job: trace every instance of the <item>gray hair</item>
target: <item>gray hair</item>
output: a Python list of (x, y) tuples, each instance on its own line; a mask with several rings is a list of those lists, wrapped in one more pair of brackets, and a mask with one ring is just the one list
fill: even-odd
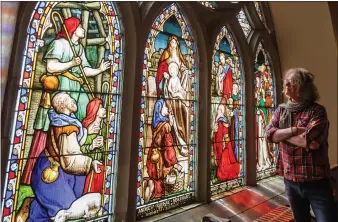
[(319, 94), (317, 88), (314, 83), (314, 78), (315, 78), (313, 74), (307, 70), (303, 68), (292, 68), (288, 70), (287, 70), (284, 75), (284, 80), (287, 75), (294, 73), (295, 79), (295, 85), (297, 85), (298, 90), (298, 94), (303, 100), (307, 101), (311, 101), (313, 102), (319, 100)]
[(52, 99), (52, 105), (56, 112), (58, 113), (62, 113), (65, 108), (68, 108), (68, 104), (71, 98), (70, 95), (65, 92), (58, 92)]

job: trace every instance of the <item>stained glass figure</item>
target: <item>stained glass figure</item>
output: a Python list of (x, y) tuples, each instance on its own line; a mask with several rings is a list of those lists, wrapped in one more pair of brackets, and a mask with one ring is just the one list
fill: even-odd
[(89, 218), (113, 218), (113, 213), (116, 154), (119, 142), (118, 136), (122, 73), (122, 36), (118, 13), (113, 2), (38, 2), (32, 14), (27, 31), (26, 48), (22, 55), (23, 63), (15, 113), (4, 193), (2, 203), (2, 210), (4, 221), (43, 221)]
[(268, 53), (265, 51), (262, 41), (258, 46), (256, 53), (254, 72), (255, 106), (255, 119), (256, 117), (255, 126), (256, 150), (257, 154), (256, 158), (257, 166), (257, 179), (261, 179), (270, 176), (274, 174), (274, 160), (276, 145), (271, 143), (267, 143), (264, 137), (264, 129), (272, 117), (276, 105), (275, 94), (275, 84), (273, 72)]
[(239, 12), (237, 16), (237, 18), (244, 33), (246, 38), (248, 39), (248, 37), (250, 33), (252, 30), (252, 28), (249, 22), (243, 9), (243, 7)]
[(261, 2), (254, 1), (254, 5), (257, 13), (262, 23), (266, 26), (266, 24), (263, 12), (262, 7), (260, 3)]
[(148, 216), (191, 202), (195, 195), (195, 155), (197, 151), (197, 94), (198, 90), (197, 83), (195, 45), (190, 28), (181, 13), (178, 6), (174, 3), (164, 9), (160, 15), (154, 21), (145, 44), (145, 49), (143, 66), (141, 112), (139, 143), (138, 168), (137, 197), (136, 202), (138, 218)]
[(245, 145), (244, 140), (245, 136), (244, 123), (244, 86), (242, 68), (242, 63), (232, 33), (224, 26), (221, 30), (217, 37), (213, 52), (212, 62), (211, 111), (211, 127), (212, 131), (211, 138), (212, 143), (211, 164), (211, 195), (213, 196), (241, 185), (243, 184), (244, 168), (243, 162), (244, 160), (244, 149)]
[(198, 2), (208, 8), (215, 9), (215, 5), (214, 2), (202, 1), (200, 1)]

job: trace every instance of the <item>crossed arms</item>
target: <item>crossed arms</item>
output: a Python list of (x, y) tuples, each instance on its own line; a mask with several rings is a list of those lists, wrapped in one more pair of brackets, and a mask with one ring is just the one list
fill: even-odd
[(311, 116), (309, 116), (309, 120), (306, 126), (302, 127), (291, 127), (283, 129), (279, 129), (280, 107), (276, 110), (270, 122), (265, 129), (265, 137), (268, 142), (277, 143), (285, 141), (290, 143), (298, 147), (313, 150), (318, 149), (327, 142), (329, 123), (327, 116), (326, 111), (324, 107), (320, 105), (316, 105), (313, 111), (311, 111)]

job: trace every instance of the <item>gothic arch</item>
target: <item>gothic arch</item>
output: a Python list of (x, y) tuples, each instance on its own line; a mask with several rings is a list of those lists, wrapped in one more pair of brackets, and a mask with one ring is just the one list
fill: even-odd
[(272, 175), (274, 175), (274, 161), (277, 154), (277, 145), (268, 143), (265, 141), (264, 134), (264, 129), (270, 120), (275, 109), (276, 109), (278, 97), (276, 95), (277, 90), (276, 83), (276, 76), (274, 70), (274, 65), (267, 47), (265, 45), (265, 41), (261, 39), (256, 43), (255, 52), (254, 81), (255, 117), (255, 139), (257, 170), (257, 180), (262, 179)]
[[(29, 202), (40, 195), (36, 187), (30, 186), (29, 163), (31, 157), (38, 158), (36, 164), (43, 159), (40, 155), (41, 151), (33, 154), (31, 148), (35, 142), (41, 143), (43, 137), (36, 138), (37, 131), (46, 132), (49, 136), (48, 124), (39, 129), (39, 122), (33, 125), (36, 112), (40, 112), (38, 107), (49, 107), (57, 103), (51, 103), (50, 98), (60, 93), (56, 91), (64, 91), (69, 98), (76, 93), (83, 95), (88, 89), (90, 98), (97, 97), (106, 113), (102, 118), (110, 118), (109, 125), (101, 125), (103, 131), (108, 130), (101, 154), (102, 159), (98, 160), (103, 162), (102, 175), (102, 188), (98, 187), (101, 204), (104, 210), (101, 215), (108, 215), (113, 213), (114, 209), (116, 164), (119, 140), (116, 131), (119, 126), (122, 86), (124, 42), (123, 33), (123, 26), (120, 22), (118, 7), (113, 2), (95, 3), (86, 5), (80, 4), (69, 5), (62, 3), (37, 2), (39, 3), (21, 3), (20, 8), (21, 16), (17, 23), (20, 28), (13, 49), (13, 55), (24, 55), (11, 58), (11, 64), (15, 64), (9, 71), (10, 75), (5, 96), (18, 97), (17, 101), (5, 101), (3, 128), (6, 133), (2, 138), (4, 151), (1, 158), (6, 159), (10, 154), (9, 161), (3, 161), (3, 165), (8, 163), (5, 181), (3, 213), (4, 219), (22, 217), (20, 210), (22, 206)], [(101, 67), (98, 60), (107, 59), (110, 53), (109, 59), (114, 67), (106, 72), (100, 69), (101, 77), (80, 80), (68, 73), (69, 78), (87, 86), (78, 88), (85, 91), (79, 93), (74, 87), (67, 89), (61, 87), (63, 78), (50, 75), (44, 76), (46, 69), (42, 59), (47, 47), (51, 47), (56, 35), (60, 30), (60, 19), (49, 19), (56, 14), (50, 12), (59, 11), (67, 18), (75, 18), (71, 22), (77, 21), (75, 17), (81, 17), (81, 10), (84, 10), (82, 17), (82, 24), (86, 33), (81, 45), (91, 45), (98, 50), (95, 58), (88, 58), (94, 55), (85, 48), (86, 51), (80, 49), (81, 56), (87, 55), (89, 62), (88, 66)], [(93, 35), (89, 33), (88, 20), (97, 24), (97, 33)], [(86, 192), (93, 192), (92, 179), (89, 174), (86, 180), (90, 181)], [(76, 118), (80, 120), (89, 118), (91, 108), (87, 108), (87, 115), (80, 118), (80, 113)], [(85, 104), (83, 100), (78, 100), (78, 112), (80, 106)], [(58, 154), (54, 154), (49, 161), (54, 164), (52, 158), (59, 158)], [(67, 34), (63, 37), (57, 37), (57, 40), (66, 39)], [(14, 119), (13, 129), (10, 125), (12, 119)], [(57, 25), (59, 29), (55, 31), (53, 25)], [(87, 62), (85, 57), (81, 58), (83, 62)], [(44, 99), (39, 103), (39, 96)], [(94, 120), (89, 120), (88, 127)], [(68, 32), (73, 32), (68, 26)], [(75, 192), (83, 193), (79, 189)], [(45, 145), (40, 144), (43, 150)], [(54, 180), (47, 182), (53, 184)], [(28, 33), (24, 33), (28, 28)], [(48, 82), (43, 81), (48, 78)], [(52, 72), (49, 68), (48, 73)], [(100, 41), (104, 41), (101, 45)]]
[[(153, 22), (145, 46), (143, 65), (141, 111), (138, 163), (138, 175), (136, 204), (138, 218), (151, 215), (160, 204), (166, 210), (193, 201), (196, 193), (196, 178), (195, 173), (197, 154), (197, 126), (198, 105), (197, 101), (198, 95), (198, 54), (191, 30), (180, 11), (179, 7), (175, 2), (162, 10)], [(181, 198), (171, 197), (181, 193)], [(167, 206), (162, 205), (167, 202), (174, 203)]]
[(211, 137), (213, 149), (212, 153), (211, 178), (212, 187), (211, 188), (211, 195), (213, 196), (228, 190), (244, 184), (245, 169), (245, 152), (246, 148), (245, 141), (245, 97), (245, 81), (244, 67), (242, 62), (243, 60), (237, 44), (235, 40), (235, 34), (230, 30), (228, 25), (224, 25), (218, 33), (214, 47), (212, 59), (212, 67), (211, 105), (212, 133)]
[[(280, 92), (281, 78), (279, 59), (274, 36), (270, 14), (266, 12), (268, 4), (262, 4), (267, 23), (268, 29), (262, 24), (251, 2), (233, 4), (229, 2), (219, 4), (215, 10), (210, 10), (196, 2), (176, 2), (189, 25), (196, 47), (196, 68), (198, 75), (198, 92), (199, 96), (198, 107), (197, 145), (204, 148), (198, 150), (195, 166), (196, 176), (196, 186), (195, 199), (200, 202), (208, 202), (210, 198), (210, 155), (212, 147), (210, 141), (211, 129), (211, 112), (210, 108), (211, 98), (211, 76), (212, 62), (208, 60), (212, 58), (214, 45), (218, 32), (225, 24), (232, 33), (242, 59), (245, 83), (246, 140), (247, 152), (245, 163), (245, 185), (252, 185), (256, 184), (256, 161), (250, 157), (256, 155), (255, 149), (254, 126), (255, 115), (254, 104), (254, 74), (253, 69), (258, 43), (263, 40), (265, 48), (269, 53), (276, 77), (276, 90)], [(135, 140), (139, 135), (141, 97), (140, 90), (142, 86), (144, 48), (149, 32), (156, 17), (161, 13), (163, 8), (167, 7), (173, 2), (117, 2), (124, 34), (125, 44), (123, 48), (124, 58), (129, 58), (124, 60), (122, 69), (124, 78), (123, 87), (124, 91), (121, 100), (122, 108), (120, 118), (122, 123), (120, 129), (120, 147), (124, 148), (118, 150), (118, 162), (117, 183), (111, 188), (116, 190), (116, 199), (118, 204), (115, 204), (114, 217), (116, 221), (136, 221), (136, 210), (138, 158), (138, 148), (139, 141)], [(34, 3), (20, 3), (20, 16), (17, 21), (17, 29), (25, 31), (17, 31), (11, 62), (5, 97), (16, 97), (17, 92), (17, 83), (21, 77), (22, 57), (16, 56), (21, 54), (25, 48), (26, 28), (35, 5)], [(15, 109), (15, 101), (6, 100), (2, 112), (3, 125), (2, 146), (2, 168), (7, 169), (8, 153), (11, 142), (10, 130)], [(248, 42), (235, 16), (242, 7), (246, 8), (248, 20), (253, 24), (253, 30)], [(2, 181), (4, 185), (6, 175), (4, 170)], [(277, 100), (281, 102), (281, 95), (277, 94)], [(207, 15), (203, 19), (200, 15)]]

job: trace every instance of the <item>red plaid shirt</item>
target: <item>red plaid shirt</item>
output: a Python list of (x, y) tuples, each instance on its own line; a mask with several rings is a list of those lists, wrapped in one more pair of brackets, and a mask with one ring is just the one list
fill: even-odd
[[(277, 174), (284, 176), (286, 179), (299, 182), (318, 180), (330, 177), (330, 168), (328, 154), (328, 137), (329, 123), (325, 108), (317, 103), (312, 106), (300, 112), (294, 113), (292, 115), (292, 126), (296, 127), (306, 127), (306, 131), (304, 133), (306, 139), (307, 149), (298, 147), (286, 141), (280, 142), (276, 158), (276, 168)], [(265, 129), (265, 137), (268, 142), (272, 143), (272, 136), (279, 128), (279, 122), (281, 113), (283, 108), (278, 107), (274, 113), (273, 117)], [(309, 144), (315, 140), (321, 145), (317, 150), (309, 150)]]

